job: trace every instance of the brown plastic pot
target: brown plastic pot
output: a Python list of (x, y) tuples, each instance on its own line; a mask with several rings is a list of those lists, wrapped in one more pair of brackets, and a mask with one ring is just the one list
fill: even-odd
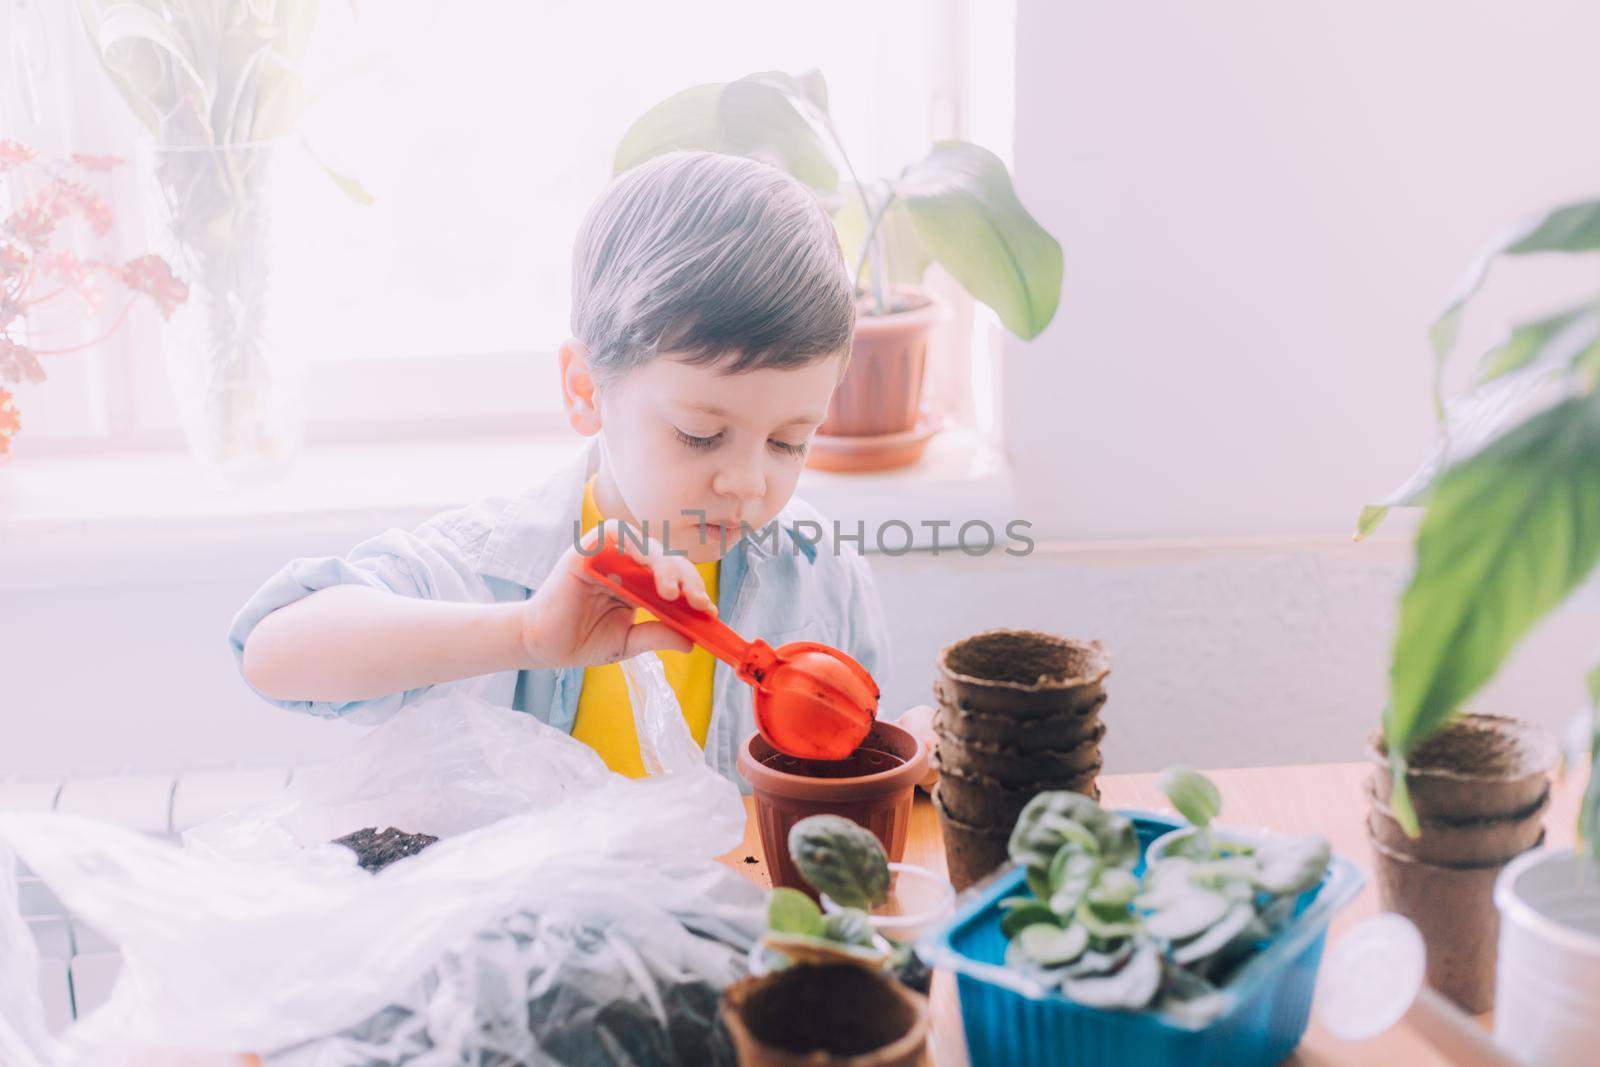
[(1469, 1013), (1477, 1014), (1493, 1008), (1499, 922), (1492, 889), (1504, 863), (1470, 866), (1448, 866), (1419, 862), (1387, 849), (1369, 836), (1375, 860), (1380, 909), (1396, 912), (1411, 920), (1421, 932), (1426, 948), (1426, 978), (1429, 985)]
[(1081, 641), (1033, 631), (997, 629), (979, 633), (949, 646), (940, 653), (937, 664), (941, 677), (935, 687), (942, 703), (976, 713), (1030, 720), (1054, 716), (1087, 716), (1103, 702), (1104, 682), (1110, 671), (1110, 657), (1098, 641)]
[(935, 717), (935, 728), (941, 737), (981, 743), (1059, 749), (1070, 748), (1087, 738), (1101, 736), (1103, 726), (1098, 714), (1106, 699), (1103, 690), (1095, 702), (1082, 711), (1023, 720), (1007, 715), (992, 715), (970, 710), (945, 700), (940, 682), (934, 682), (934, 692), (938, 701)]
[(801, 877), (789, 855), (787, 841), (790, 828), (801, 819), (816, 814), (835, 814), (851, 819), (876, 835), (893, 863), (903, 859), (915, 786), (925, 776), (930, 754), (916, 737), (892, 723), (875, 722), (864, 743), (849, 760), (838, 763), (798, 760), (777, 752), (758, 734), (752, 735), (741, 748), (737, 768), (753, 789), (757, 824), (773, 885), (795, 888), (815, 896), (815, 892)]
[[(1549, 778), (1558, 760), (1558, 748), (1553, 738), (1534, 725), (1513, 718), (1470, 713), (1460, 717), (1415, 749), (1408, 760), (1407, 783), (1412, 805), (1420, 819), (1461, 820), (1510, 817), (1534, 808), (1549, 789)], [(1389, 805), (1394, 783), (1382, 734), (1376, 731), (1368, 737), (1368, 755), (1381, 769), (1373, 778), (1378, 800)]]
[(835, 964), (794, 966), (757, 978), (746, 978), (729, 987), (722, 998), (722, 1016), (730, 1032), (741, 1067), (914, 1067), (922, 1062), (926, 1051), (929, 1023), (926, 999), (888, 976), (861, 967)]
[(951, 817), (939, 795), (940, 787), (935, 786), (934, 801), (938, 814), (945, 851), (948, 876), (954, 888), (959, 892), (978, 882), (1009, 861), (1008, 848), (1011, 826), (982, 827), (969, 824)]
[(1415, 840), (1406, 834), (1387, 805), (1377, 799), (1374, 782), (1367, 783), (1369, 805), (1368, 832), (1373, 841), (1394, 853), (1421, 862), (1451, 866), (1503, 864), (1534, 847), (1543, 832), (1542, 818), (1549, 805), (1549, 789), (1532, 809), (1507, 817), (1463, 820), (1419, 819), (1420, 834)]
[(1100, 766), (1100, 742), (1106, 730), (1101, 724), (1092, 735), (1071, 747), (1059, 749), (1032, 747), (1028, 745), (994, 745), (945, 736), (939, 738), (937, 759), (941, 769), (969, 776), (990, 778), (1007, 787), (1024, 787), (1033, 783), (1075, 778)]
[(929, 332), (945, 315), (944, 307), (921, 289), (901, 286), (895, 294), (906, 310), (884, 315), (857, 313), (848, 366), (832, 397), (827, 416), (816, 432), (824, 437), (863, 437), (904, 433), (915, 428), (920, 413)]
[(1100, 766), (1098, 761), (1085, 771), (1062, 779), (1039, 781), (1016, 786), (1004, 785), (990, 776), (962, 774), (947, 768), (936, 760), (940, 772), (939, 791), (949, 815), (969, 825), (1011, 828), (1028, 802), (1039, 793), (1049, 791), (1069, 791), (1081, 793), (1099, 801), (1099, 792), (1096, 781)]

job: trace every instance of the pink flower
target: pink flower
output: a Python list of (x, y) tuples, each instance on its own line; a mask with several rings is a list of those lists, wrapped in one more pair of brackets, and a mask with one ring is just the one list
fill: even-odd
[(45, 380), (45, 373), (33, 352), (25, 346), (18, 345), (0, 336), (0, 378), (13, 383), (24, 382), (36, 383)]
[(165, 319), (170, 319), (173, 312), (187, 300), (189, 293), (189, 285), (175, 276), (169, 264), (160, 255), (148, 254), (127, 262), (121, 269), (121, 281), (131, 290), (149, 295), (156, 304)]
[(9, 281), (14, 278), (20, 278), (26, 271), (29, 265), (30, 259), (24, 250), (12, 244), (0, 244), (0, 281)]
[(14, 140), (0, 140), (0, 174), (11, 167), (25, 164), (33, 160), (36, 155), (35, 151), (28, 146)]
[(63, 180), (54, 183), (54, 212), (58, 218), (75, 210), (101, 237), (109, 233), (113, 221), (110, 208), (104, 198), (82, 184)]
[(4, 223), (5, 232), (22, 244), (38, 249), (47, 248), (56, 223), (57, 217), (51, 200), (37, 198), (13, 213)]
[(104, 270), (120, 278), (122, 269), (110, 264), (94, 263), (86, 264), (68, 249), (44, 254), (38, 261), (38, 268), (43, 275), (57, 281), (62, 287), (72, 290), (86, 305), (90, 310), (97, 309), (103, 302), (103, 290), (99, 280), (92, 268)]
[(12, 394), (0, 387), (0, 456), (8, 452), (11, 441), (20, 430), (21, 426), (20, 413), (13, 401)]
[(74, 153), (71, 158), (73, 163), (87, 170), (104, 172), (109, 171), (124, 164), (127, 160), (115, 155), (93, 155), (81, 153)]

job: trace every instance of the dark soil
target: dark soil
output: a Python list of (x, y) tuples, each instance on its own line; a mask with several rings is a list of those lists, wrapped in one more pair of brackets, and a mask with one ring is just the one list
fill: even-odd
[(900, 766), (906, 761), (895, 754), (876, 749), (862, 747), (844, 760), (838, 761), (805, 760), (777, 752), (762, 761), (763, 765), (774, 770), (803, 777), (836, 779), (858, 777), (885, 772)]
[(943, 667), (953, 674), (980, 680), (1027, 686), (1062, 686), (1083, 682), (1096, 673), (1100, 658), (1089, 645), (1046, 634), (1026, 631), (999, 631), (975, 636), (946, 650)]
[[(1514, 778), (1549, 770), (1553, 762), (1553, 752), (1537, 730), (1519, 721), (1496, 716), (1472, 715), (1459, 718), (1416, 748), (1407, 762), (1413, 771), (1446, 770), (1475, 777)], [(1383, 741), (1377, 738), (1379, 751), (1388, 754)]]
[(338, 838), (333, 842), (349, 848), (356, 853), (360, 867), (373, 873), (399, 860), (415, 855), (439, 839), (435, 836), (422, 833), (408, 834), (391, 826), (380, 833), (375, 827), (369, 827)]
[(887, 980), (852, 965), (802, 966), (780, 972), (773, 982), (752, 993), (743, 1005), (742, 1018), (754, 1038), (769, 1046), (801, 1054), (819, 1050), (835, 1056), (859, 1055), (889, 1044), (905, 1035), (915, 1022), (915, 1009), (895, 994)]

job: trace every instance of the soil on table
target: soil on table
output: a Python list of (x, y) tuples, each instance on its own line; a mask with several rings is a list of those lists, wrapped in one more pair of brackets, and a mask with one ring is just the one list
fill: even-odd
[(391, 826), (380, 833), (375, 827), (368, 827), (336, 839), (334, 843), (345, 846), (356, 853), (360, 867), (371, 872), (376, 872), (397, 861), (415, 855), (438, 840), (436, 836), (420, 833), (405, 833)]
[(887, 985), (886, 981), (852, 965), (803, 966), (780, 973), (782, 978), (752, 994), (743, 1004), (742, 1018), (751, 1035), (769, 1047), (802, 1054), (820, 1051), (836, 1056), (856, 1056), (889, 1044), (904, 1036), (914, 1022), (913, 1010)]
[(1083, 679), (1093, 672), (1094, 655), (1088, 648), (1065, 644), (1026, 632), (987, 635), (966, 642), (947, 651), (944, 665), (950, 672), (975, 679), (1028, 686), (1063, 685)]

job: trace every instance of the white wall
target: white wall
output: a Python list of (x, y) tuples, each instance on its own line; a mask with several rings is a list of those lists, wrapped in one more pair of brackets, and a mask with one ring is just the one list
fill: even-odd
[[(1235, 0), (1108, 3), (1019, 0), (1016, 155), (1022, 198), (1064, 244), (1066, 267), (1061, 313), (1036, 342), (1011, 346), (1006, 415), (1029, 516), (1070, 537), (1345, 534), (1360, 506), (1403, 481), (1425, 449), (1431, 431), (1425, 329), (1476, 250), (1495, 232), (1528, 211), (1600, 191), (1600, 139), (1593, 137), (1592, 43), (1600, 37), (1600, 5), (1572, 0), (1503, 4), (1432, 0)], [(1551, 286), (1594, 285), (1594, 272), (1562, 264), (1502, 269), (1468, 328), (1466, 351), (1503, 327), (1507, 307), (1531, 314), (1549, 307)]]
[[(1357, 547), (1343, 540), (1360, 505), (1406, 476), (1429, 440), (1425, 325), (1479, 244), (1523, 211), (1600, 188), (1600, 139), (1593, 136), (1592, 42), (1600, 38), (1600, 6), (1577, 4), (1179, 2), (1128, 4), (1019, 0), (1017, 154), (1021, 194), (1066, 246), (1066, 284), (1059, 318), (1036, 343), (1011, 346), (1005, 408), (1024, 517), (1058, 541), (1026, 559), (914, 555), (875, 563), (896, 637), (897, 671), (884, 702), (902, 706), (925, 699), (939, 647), (989, 625), (1031, 626), (1105, 640), (1113, 651), (1108, 770), (1149, 769), (1180, 758), (1203, 766), (1351, 759), (1382, 708), (1393, 612), (1409, 555), (1403, 536)], [(305, 760), (349, 740), (347, 728), (282, 715), (257, 702), (237, 679), (222, 639), (229, 615), (271, 567), (294, 554), (341, 551), (384, 521), (354, 512), (342, 526), (275, 533), (243, 528), (207, 543), (214, 561), (182, 582), (163, 573), (55, 590), (0, 583), (0, 661), (4, 671), (0, 776)], [(1576, 705), (1600, 628), (1600, 600), (1591, 593), (1540, 632), (1474, 705), (1559, 725)], [(1559, 265), (1499, 271), (1468, 331), (1468, 348), (1493, 334), (1510, 308), (1533, 312), (1577, 281)]]

